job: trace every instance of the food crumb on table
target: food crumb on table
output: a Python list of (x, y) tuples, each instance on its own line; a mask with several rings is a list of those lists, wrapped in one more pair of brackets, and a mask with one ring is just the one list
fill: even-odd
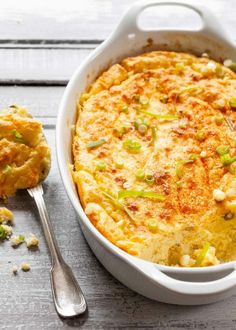
[(12, 268), (12, 272), (15, 276), (17, 274), (18, 270), (17, 266), (13, 266)]
[(25, 272), (29, 271), (30, 269), (30, 265), (28, 263), (24, 262), (21, 264), (21, 270)]
[(24, 235), (19, 235), (17, 236), (13, 236), (10, 241), (11, 241), (11, 246), (14, 247), (15, 247), (21, 244), (25, 241), (25, 239)]
[(39, 240), (34, 234), (30, 233), (29, 236), (29, 237), (26, 241), (27, 248), (29, 248), (38, 247), (39, 245)]

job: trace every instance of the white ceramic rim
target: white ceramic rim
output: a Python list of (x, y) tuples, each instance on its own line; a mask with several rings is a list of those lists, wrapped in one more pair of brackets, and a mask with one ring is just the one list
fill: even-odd
[[(182, 1), (154, 1), (141, 1), (133, 5), (127, 12), (122, 19), (116, 30), (98, 47), (88, 56), (75, 72), (69, 82), (66, 88), (60, 104), (57, 122), (56, 135), (56, 147), (58, 163), (61, 176), (64, 186), (71, 202), (78, 214), (82, 222), (99, 242), (103, 246), (112, 253), (126, 261), (152, 280), (162, 284), (171, 290), (182, 293), (191, 294), (209, 294), (226, 290), (236, 285), (236, 261), (233, 261), (209, 267), (196, 267), (192, 268), (165, 266), (157, 264), (134, 257), (130, 255), (113, 244), (96, 229), (85, 214), (79, 200), (79, 196), (74, 191), (72, 187), (71, 177), (69, 171), (62, 146), (63, 144), (63, 137), (61, 133), (65, 124), (64, 113), (66, 110), (71, 91), (76, 84), (79, 77), (83, 69), (89, 65), (90, 60), (105, 50), (111, 40), (119, 37), (120, 33), (128, 32), (137, 27), (137, 19), (139, 14), (145, 9), (151, 6), (162, 5), (179, 5), (187, 7), (197, 12), (202, 19), (203, 23), (202, 27), (199, 31), (207, 34), (227, 43), (235, 49), (235, 46), (233, 42), (223, 29), (217, 22), (207, 8), (194, 4), (195, 5)], [(224, 285), (221, 285), (223, 279), (205, 283), (185, 282), (185, 287), (180, 290), (175, 285), (181, 285), (184, 281), (172, 280), (168, 284), (169, 277), (163, 273), (163, 279), (160, 271), (167, 272), (171, 272), (177, 274), (192, 274), (213, 273), (230, 269), (234, 270), (231, 274), (226, 276), (223, 280), (225, 280)], [(158, 280), (150, 271), (150, 266), (155, 266), (155, 273), (158, 268)], [(199, 284), (194, 288), (190, 285)], [(208, 285), (213, 282), (215, 285)], [(148, 271), (143, 270), (147, 267)], [(185, 28), (184, 32), (188, 32)], [(216, 290), (216, 285), (219, 288)], [(175, 31), (173, 28), (171, 31)]]

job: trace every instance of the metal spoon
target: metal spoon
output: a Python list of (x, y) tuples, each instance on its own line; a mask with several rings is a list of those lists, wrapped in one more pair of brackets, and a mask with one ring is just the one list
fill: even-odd
[(46, 241), (51, 255), (52, 267), (50, 271), (51, 273), (51, 284), (54, 301), (56, 309), (59, 315), (66, 318), (77, 316), (85, 312), (87, 308), (85, 299), (81, 290), (73, 274), (71, 269), (65, 262), (62, 257), (57, 244), (49, 218), (48, 214), (43, 197), (43, 189), (41, 184), (40, 184), (34, 188), (27, 189), (31, 197), (33, 197), (36, 203), (39, 213), (41, 220)]

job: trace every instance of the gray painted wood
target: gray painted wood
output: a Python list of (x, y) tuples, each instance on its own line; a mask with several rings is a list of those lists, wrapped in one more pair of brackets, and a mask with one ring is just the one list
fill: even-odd
[[(23, 1), (23, 3), (28, 3), (27, 9), (17, 0), (6, 1), (1, 5), (0, 22), (0, 39), (38, 39), (43, 40), (48, 39), (55, 40), (100, 40), (106, 38), (119, 21), (121, 16), (124, 12), (136, 0), (94, 0), (80, 1), (72, 0), (68, 2), (41, 1), (37, 3), (37, 8), (32, 1)], [(235, 4), (235, 0), (184, 0), (187, 2), (196, 2), (200, 4), (208, 5), (230, 32), (235, 34), (235, 15), (236, 11)], [(168, 24), (174, 25), (177, 18), (179, 17), (178, 26), (184, 24), (188, 18), (180, 19), (184, 16), (179, 11), (168, 20), (167, 12), (163, 9), (158, 9), (159, 15), (151, 20), (162, 26)]]
[[(30, 14), (19, 9), (19, 4), (10, 8), (8, 2), (0, 4), (0, 108), (16, 103), (24, 105), (43, 122), (46, 136), (53, 152), (53, 159), (51, 172), (44, 185), (46, 203), (60, 248), (65, 259), (69, 263), (81, 285), (88, 302), (89, 310), (88, 314), (80, 318), (67, 321), (60, 319), (55, 312), (52, 300), (49, 278), (50, 262), (38, 216), (33, 200), (23, 190), (9, 200), (8, 206), (15, 214), (14, 232), (28, 235), (31, 231), (40, 238), (40, 251), (28, 251), (24, 245), (14, 250), (8, 242), (0, 244), (0, 285), (1, 289), (0, 310), (0, 329), (34, 329), (38, 330), (55, 329), (177, 329), (236, 329), (236, 295), (224, 301), (205, 306), (189, 307), (167, 305), (149, 300), (133, 292), (121, 284), (104, 269), (94, 256), (83, 237), (74, 211), (67, 197), (58, 172), (55, 154), (55, 126), (58, 107), (64, 88), (58, 85), (65, 84), (74, 69), (100, 40), (104, 39), (117, 23), (121, 14), (133, 0), (124, 1), (96, 0), (78, 1), (75, 13), (79, 18), (71, 18), (64, 22), (55, 18), (56, 9), (44, 16), (38, 11)], [(208, 0), (207, 2), (232, 35), (236, 32), (234, 0), (225, 1), (221, 0)], [(11, 272), (12, 265), (18, 265), (23, 261), (29, 262), (32, 270), (27, 273), (20, 272), (15, 277)], [(166, 22), (166, 15), (159, 17), (160, 25)], [(171, 15), (171, 21), (175, 25), (176, 17), (181, 14)], [(16, 83), (20, 86), (6, 86)], [(199, 0), (203, 4), (205, 0)], [(50, 84), (56, 86), (44, 86)]]

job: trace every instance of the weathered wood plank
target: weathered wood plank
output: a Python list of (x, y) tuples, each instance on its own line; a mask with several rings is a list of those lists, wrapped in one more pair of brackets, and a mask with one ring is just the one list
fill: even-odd
[[(122, 14), (135, 0), (129, 0), (113, 1), (107, 0), (99, 1), (95, 0), (81, 1), (60, 2), (48, 1), (37, 2), (37, 12), (35, 9), (34, 3), (26, 0), (23, 3), (16, 0), (6, 1), (1, 5), (0, 22), (1, 39), (49, 39), (96, 40), (105, 39), (118, 23)], [(235, 19), (236, 9), (234, 0), (228, 0), (226, 6), (226, 2), (221, 0), (198, 0), (197, 2), (208, 6), (216, 16), (225, 26), (230, 33), (235, 34)], [(182, 17), (180, 12), (168, 17), (164, 9), (158, 9), (159, 15), (155, 14), (157, 19), (148, 20), (162, 26), (170, 22), (173, 27), (177, 18), (178, 25), (181, 17)], [(179, 24), (182, 25), (186, 20), (185, 15)]]
[(0, 84), (9, 84), (11, 85), (24, 83), (28, 85), (36, 84), (49, 85), (65, 85), (74, 71), (86, 56), (90, 53), (91, 49), (34, 49), (27, 48), (29, 49), (0, 49)]
[(25, 87), (19, 86), (0, 86), (0, 109), (5, 108), (13, 104), (18, 104), (26, 107), (35, 117), (41, 117), (45, 121), (47, 118), (56, 117), (57, 115), (59, 104), (65, 87), (41, 87), (29, 86)]

